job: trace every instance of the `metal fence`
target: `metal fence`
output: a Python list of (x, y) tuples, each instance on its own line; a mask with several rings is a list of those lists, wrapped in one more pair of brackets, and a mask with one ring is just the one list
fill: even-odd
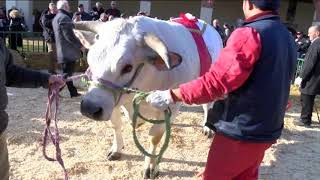
[(304, 63), (304, 59), (302, 58), (298, 58), (297, 61), (296, 70), (295, 75), (295, 79), (299, 76), (302, 70), (303, 65)]
[(11, 49), (16, 50), (20, 53), (41, 52), (47, 52), (47, 47), (44, 39), (41, 32), (20, 32), (4, 31), (0, 31), (0, 36), (4, 41), (6, 46)]

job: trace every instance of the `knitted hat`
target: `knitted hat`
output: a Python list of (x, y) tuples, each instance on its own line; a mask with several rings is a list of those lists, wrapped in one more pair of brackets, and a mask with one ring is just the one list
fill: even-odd
[(270, 10), (274, 11), (279, 9), (280, 5), (280, 0), (250, 0), (255, 6), (262, 10)]

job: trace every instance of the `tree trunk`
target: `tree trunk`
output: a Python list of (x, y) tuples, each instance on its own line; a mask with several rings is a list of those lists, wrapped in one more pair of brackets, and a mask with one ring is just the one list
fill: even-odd
[(315, 22), (319, 23), (320, 21), (320, 0), (313, 0), (315, 8), (315, 13), (314, 22)]
[(298, 0), (289, 0), (289, 3), (287, 11), (286, 20), (288, 24), (293, 24), (295, 19), (297, 4), (298, 4)]

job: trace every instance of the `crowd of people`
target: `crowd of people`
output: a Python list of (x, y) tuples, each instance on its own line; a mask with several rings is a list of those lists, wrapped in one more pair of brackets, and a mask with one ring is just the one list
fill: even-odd
[[(7, 34), (9, 34), (9, 45), (10, 49), (17, 50), (18, 47), (22, 47), (22, 37), (21, 33), (13, 33), (16, 32), (27, 32), (30, 28), (26, 25), (24, 17), (23, 11), (13, 6), (6, 13), (6, 9), (3, 7), (0, 8), (0, 38), (5, 39)], [(112, 1), (109, 8), (104, 9), (102, 3), (97, 2), (90, 12), (85, 12), (83, 4), (78, 5), (78, 10), (74, 13), (68, 12), (72, 17), (72, 21), (96, 21), (94, 20), (105, 22), (114, 18), (120, 17), (124, 17), (126, 15), (121, 13), (121, 12), (117, 7), (116, 1)], [(36, 9), (33, 10), (33, 32), (39, 32), (42, 28), (45, 32), (45, 28), (49, 28), (44, 23), (44, 19), (53, 18), (57, 11), (52, 10), (55, 3), (50, 3), (48, 8), (42, 11), (42, 13)], [(48, 40), (47, 35), (47, 31), (44, 36), (46, 40)], [(48, 23), (48, 21), (45, 22)]]
[(120, 13), (122, 12), (117, 8), (117, 4), (116, 1), (111, 1), (110, 6), (110, 8), (104, 9), (102, 3), (98, 2), (96, 2), (95, 7), (92, 8), (91, 12), (85, 12), (83, 4), (79, 4), (77, 11), (78, 12), (75, 12), (72, 19), (74, 20), (72, 21), (100, 21), (104, 22), (112, 20), (114, 18), (119, 18), (124, 16), (125, 15)]
[(220, 36), (223, 41), (224, 46), (225, 46), (228, 39), (233, 31), (234, 31), (235, 27), (232, 25), (227, 24), (229, 23), (224, 23), (223, 27), (221, 27), (220, 22), (218, 19), (214, 19), (212, 22), (212, 25), (216, 30), (219, 34)]
[[(124, 13), (119, 10), (117, 5), (117, 1), (111, 1), (110, 6), (105, 8), (101, 2), (96, 2), (94, 7), (90, 11), (86, 12), (83, 4), (79, 4), (76, 13), (68, 12), (72, 17), (72, 21), (99, 21), (104, 22), (109, 21), (115, 18), (129, 18), (134, 16), (128, 16)], [(27, 31), (29, 29), (26, 24), (24, 18), (23, 13), (21, 9), (19, 10), (14, 6), (9, 9), (7, 14), (5, 8), (0, 8), (0, 32), (10, 31), (15, 32)], [(34, 31), (39, 31), (38, 24), (45, 32), (45, 27), (43, 19), (52, 18), (58, 12), (52, 10), (54, 3), (50, 3), (48, 8), (42, 11), (42, 13), (35, 9), (33, 13), (34, 17)], [(239, 22), (235, 25), (224, 23), (221, 26), (219, 19), (215, 19), (212, 21), (212, 25), (217, 31), (221, 37), (225, 46), (228, 39), (231, 34), (235, 28), (240, 27)], [(309, 38), (303, 32), (299, 31), (295, 33), (298, 56), (299, 58), (303, 58), (305, 55), (310, 44)], [(22, 42), (21, 35), (17, 34), (10, 34), (10, 48), (16, 50), (17, 48), (22, 46)], [(135, 15), (145, 16), (149, 16), (144, 12), (139, 12)], [(4, 33), (0, 33), (0, 37), (4, 38)], [(47, 41), (47, 35), (44, 35), (44, 36)], [(44, 32), (44, 34), (48, 33)]]

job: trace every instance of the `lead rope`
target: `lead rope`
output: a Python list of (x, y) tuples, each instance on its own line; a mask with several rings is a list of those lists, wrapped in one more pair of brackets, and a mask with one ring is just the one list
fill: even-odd
[[(170, 108), (164, 111), (164, 120), (157, 120), (145, 118), (145, 117), (141, 115), (140, 110), (140, 103), (151, 93), (144, 92), (136, 89), (124, 87), (120, 87), (122, 88), (119, 88), (120, 94), (123, 93), (130, 94), (134, 93), (135, 95), (132, 102), (133, 104), (133, 111), (132, 124), (133, 128), (132, 129), (133, 139), (136, 146), (141, 153), (145, 156), (152, 158), (156, 158), (156, 165), (154, 170), (151, 175), (150, 179), (155, 179), (159, 170), (159, 164), (161, 161), (163, 155), (169, 145), (171, 134), (171, 121), (170, 121), (172, 114)], [(155, 155), (149, 153), (141, 144), (138, 139), (136, 132), (137, 122), (138, 118), (140, 118), (145, 121), (152, 124), (160, 124), (165, 123), (165, 130), (166, 134), (163, 146), (160, 149), (159, 154)], [(91, 85), (105, 90), (110, 91), (110, 88), (106, 87), (102, 84), (97, 83), (93, 83), (87, 79), (82, 77), (82, 81), (88, 85), (88, 86)], [(114, 94), (113, 90), (110, 92)], [(117, 99), (116, 97), (115, 100)]]
[[(45, 116), (46, 126), (44, 130), (43, 141), (43, 156), (49, 161), (58, 161), (58, 162), (62, 168), (64, 173), (64, 180), (68, 180), (68, 174), (63, 161), (61, 153), (60, 144), (59, 146), (60, 138), (57, 123), (58, 122), (57, 117), (59, 107), (60, 97), (59, 99), (59, 94), (60, 88), (58, 84), (53, 84), (49, 86), (48, 95), (48, 99), (46, 111)], [(48, 145), (48, 141), (47, 143), (49, 137), (50, 137), (51, 141), (55, 147), (56, 151), (56, 158), (52, 158), (47, 155), (46, 150), (46, 146)], [(78, 75), (67, 78), (66, 81), (72, 81), (77, 79), (81, 79), (86, 80), (87, 75), (86, 73), (84, 74)], [(53, 126), (54, 134), (51, 130), (51, 122), (52, 118), (54, 121), (54, 128)]]
[[(170, 119), (172, 114), (170, 108), (164, 111), (164, 120), (160, 120), (148, 119), (141, 115), (140, 110), (140, 103), (150, 94), (148, 93), (128, 88), (124, 88), (121, 90), (127, 93), (135, 93), (135, 95), (133, 99), (133, 111), (134, 109), (132, 120), (132, 124), (133, 128), (132, 130), (134, 142), (140, 152), (144, 155), (151, 158), (155, 158), (156, 160), (156, 165), (154, 171), (150, 172), (152, 173), (150, 179), (155, 179), (159, 170), (159, 163), (160, 163), (164, 153), (168, 147), (169, 145), (171, 134), (171, 123)], [(138, 139), (136, 132), (137, 122), (138, 118), (140, 118), (145, 121), (152, 124), (160, 124), (165, 123), (165, 130), (166, 134), (165, 138), (164, 143), (160, 149), (159, 154), (155, 155), (151, 154), (147, 151), (145, 149), (141, 144)]]
[[(63, 161), (61, 153), (60, 144), (59, 146), (60, 139), (59, 132), (57, 124), (58, 122), (57, 117), (59, 106), (60, 99), (59, 97), (59, 93), (60, 89), (59, 84), (53, 84), (49, 86), (48, 95), (48, 99), (46, 111), (45, 116), (46, 126), (44, 130), (43, 141), (43, 147), (42, 152), (43, 150), (43, 156), (49, 161), (58, 161), (58, 162), (62, 168), (64, 173), (64, 180), (68, 180), (68, 174)], [(56, 153), (56, 158), (52, 158), (48, 156), (46, 152), (46, 148), (48, 144), (47, 140), (48, 141), (49, 136), (51, 140), (51, 141), (55, 147)], [(71, 81), (79, 79), (83, 79), (83, 81), (86, 81), (86, 77), (88, 77), (88, 73), (87, 72), (85, 73), (80, 75), (72, 76), (67, 78), (66, 81)], [(54, 132), (51, 131), (51, 122), (52, 118), (54, 121), (54, 127), (52, 128)]]
[[(58, 161), (58, 162), (62, 168), (64, 173), (64, 180), (68, 180), (68, 174), (63, 161), (61, 154), (61, 150), (59, 144), (60, 140), (58, 127), (57, 124), (57, 114), (59, 106), (59, 88), (60, 90), (59, 84), (53, 84), (49, 87), (48, 96), (48, 100), (45, 117), (46, 125), (45, 130), (44, 128), (43, 143), (43, 154), (46, 159), (50, 161)], [(56, 158), (52, 158), (47, 155), (46, 151), (46, 147), (48, 143), (47, 141), (49, 137), (55, 147), (56, 153)], [(54, 132), (51, 131), (51, 122), (52, 118), (54, 121), (54, 125), (53, 130)]]

